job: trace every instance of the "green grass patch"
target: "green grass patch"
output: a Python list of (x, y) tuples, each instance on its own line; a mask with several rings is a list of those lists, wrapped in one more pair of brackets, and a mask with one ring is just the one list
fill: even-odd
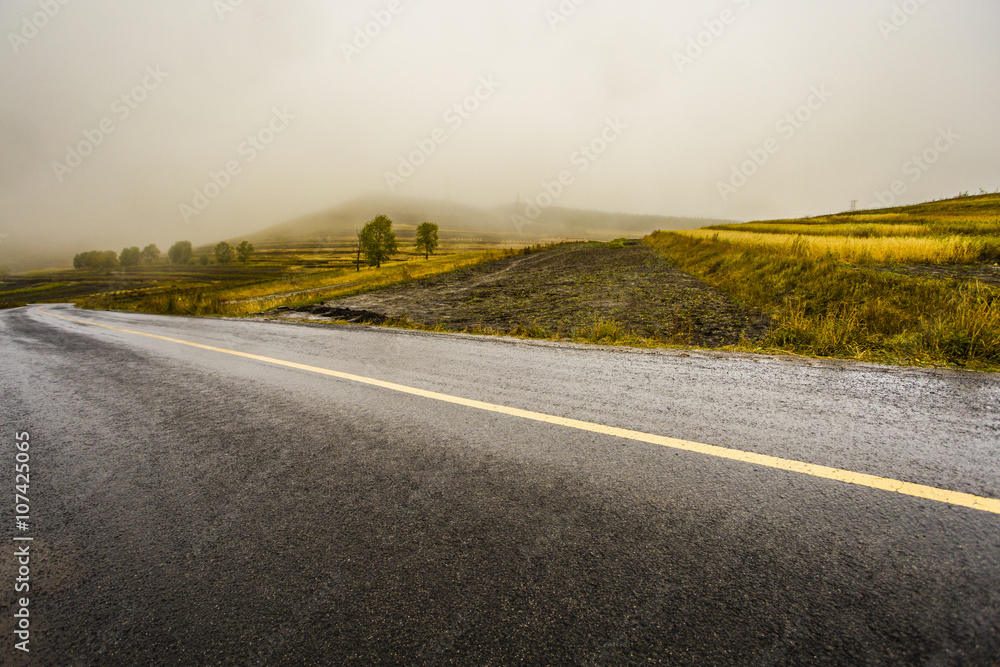
[(5, 291), (0, 291), (0, 299), (7, 299), (11, 297), (18, 296), (37, 295), (45, 292), (57, 290), (70, 286), (73, 283), (59, 282), (51, 282)]

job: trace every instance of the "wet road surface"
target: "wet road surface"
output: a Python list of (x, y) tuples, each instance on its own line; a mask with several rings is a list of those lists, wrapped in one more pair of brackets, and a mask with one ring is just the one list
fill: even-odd
[[(676, 351), (631, 351), (382, 329), (157, 317), (47, 306), (0, 312), (0, 477), (14, 494), (14, 433), (31, 433), (31, 529), (18, 533), (5, 509), (0, 581), (3, 664), (580, 664), (584, 665), (997, 664), (1000, 653), (1000, 514), (510, 416), (156, 338), (54, 318), (42, 312), (319, 368), (459, 398), (899, 480), (987, 498), (1000, 498), (1000, 378), (983, 374)], [(31, 535), (31, 661), (13, 648), (16, 535)]]

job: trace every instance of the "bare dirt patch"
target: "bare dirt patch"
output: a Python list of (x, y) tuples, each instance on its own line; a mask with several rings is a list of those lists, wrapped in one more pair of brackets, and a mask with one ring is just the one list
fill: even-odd
[(600, 322), (612, 322), (628, 333), (653, 340), (688, 343), (708, 347), (735, 344), (742, 338), (760, 340), (770, 326), (766, 316), (734, 303), (728, 296), (673, 266), (647, 246), (636, 244), (616, 249), (600, 243), (576, 243), (506, 259), (370, 293), (326, 302), (325, 306), (371, 312), (428, 326), (442, 326), (450, 330), (492, 330), (502, 332), (523, 330), (569, 337), (585, 336)]

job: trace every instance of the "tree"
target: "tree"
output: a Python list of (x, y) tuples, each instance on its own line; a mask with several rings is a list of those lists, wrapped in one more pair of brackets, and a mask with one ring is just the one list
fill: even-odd
[(155, 244), (148, 244), (141, 252), (142, 260), (147, 264), (153, 264), (160, 256), (161, 252)]
[(177, 264), (188, 264), (193, 256), (192, 244), (188, 241), (179, 241), (171, 246), (168, 251), (168, 255), (172, 263)]
[(369, 266), (375, 266), (379, 268), (383, 262), (387, 261), (398, 252), (396, 238), (392, 228), (392, 221), (384, 215), (378, 215), (366, 224), (360, 232), (361, 249)]
[(135, 267), (139, 265), (141, 258), (141, 250), (137, 247), (133, 246), (133, 247), (124, 248), (118, 256), (118, 260), (123, 268)]
[(217, 262), (222, 265), (225, 265), (234, 260), (234, 251), (231, 245), (224, 241), (220, 241), (214, 248), (214, 254)]
[(246, 266), (250, 260), (255, 250), (253, 244), (244, 240), (236, 247), (236, 253), (243, 265)]
[(97, 267), (104, 269), (111, 270), (119, 268), (118, 254), (111, 250), (100, 252), (99, 251), (97, 261)]
[(118, 255), (114, 250), (102, 251), (93, 250), (77, 254), (73, 259), (74, 268), (81, 269), (100, 269), (111, 270), (119, 267)]
[(425, 253), (425, 260), (429, 258), (429, 254), (432, 254), (439, 244), (438, 233), (438, 225), (430, 222), (424, 222), (416, 228), (416, 243), (415, 247), (416, 251)]

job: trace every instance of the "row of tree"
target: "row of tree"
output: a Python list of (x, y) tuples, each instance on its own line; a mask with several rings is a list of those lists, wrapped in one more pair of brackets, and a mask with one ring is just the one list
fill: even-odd
[[(357, 266), (360, 271), (362, 255), (369, 266), (379, 267), (398, 252), (398, 245), (395, 234), (392, 230), (392, 222), (386, 215), (378, 215), (366, 224), (357, 235)], [(73, 268), (105, 270), (135, 267), (143, 263), (151, 265), (157, 262), (162, 253), (154, 243), (140, 250), (137, 246), (125, 248), (120, 252), (95, 250), (77, 254), (73, 259)], [(255, 250), (253, 244), (244, 241), (234, 247), (223, 240), (213, 248), (217, 264), (226, 265), (237, 259), (244, 265), (248, 264)], [(430, 222), (424, 222), (416, 228), (415, 250), (424, 254), (426, 260), (439, 246), (438, 225)], [(192, 244), (188, 241), (179, 241), (171, 246), (167, 252), (170, 262), (179, 265), (190, 264), (194, 254)], [(202, 264), (207, 263), (207, 257), (202, 256)]]
[(215, 258), (218, 263), (224, 265), (228, 264), (236, 258), (244, 265), (247, 265), (254, 251), (254, 247), (251, 243), (244, 241), (239, 244), (235, 248), (226, 242), (222, 241), (217, 244), (214, 249)]
[(150, 244), (141, 250), (136, 246), (125, 248), (119, 254), (111, 250), (103, 251), (94, 250), (76, 254), (73, 259), (73, 267), (79, 269), (111, 269), (135, 267), (143, 263), (151, 265), (157, 262), (161, 255), (159, 248), (154, 244)]
[[(73, 259), (73, 268), (82, 269), (109, 270), (135, 267), (141, 264), (153, 265), (160, 259), (161, 252), (155, 244), (150, 244), (141, 250), (136, 246), (125, 248), (118, 254), (111, 250), (103, 251), (95, 250), (76, 254)], [(246, 240), (234, 247), (223, 241), (215, 246), (215, 256), (218, 263), (227, 264), (237, 258), (246, 266), (254, 252), (254, 246)], [(167, 255), (172, 264), (183, 265), (190, 264), (194, 254), (192, 244), (188, 241), (179, 241), (168, 248)], [(207, 257), (203, 257), (203, 263), (207, 263)]]
[[(255, 251), (253, 244), (244, 240), (235, 247), (224, 241), (218, 243), (214, 248), (214, 255), (217, 263), (225, 265), (237, 259), (245, 266), (249, 263)], [(193, 249), (191, 243), (187, 241), (181, 241), (173, 245), (168, 251), (168, 256), (173, 264), (189, 264), (193, 256)], [(207, 263), (207, 257), (202, 256), (202, 263)]]
[[(392, 230), (392, 222), (386, 215), (378, 215), (366, 224), (358, 234), (358, 241), (356, 247), (358, 258), (357, 267), (360, 271), (362, 255), (369, 266), (381, 267), (381, 263), (389, 260), (394, 255), (398, 253), (398, 245), (395, 234)], [(417, 227), (415, 247), (416, 251), (424, 253), (427, 260), (439, 245), (438, 230), (438, 224), (425, 222)]]
[(104, 251), (99, 251), (96, 250), (79, 253), (73, 257), (73, 268), (80, 269), (114, 269), (120, 266), (118, 255), (114, 250)]

